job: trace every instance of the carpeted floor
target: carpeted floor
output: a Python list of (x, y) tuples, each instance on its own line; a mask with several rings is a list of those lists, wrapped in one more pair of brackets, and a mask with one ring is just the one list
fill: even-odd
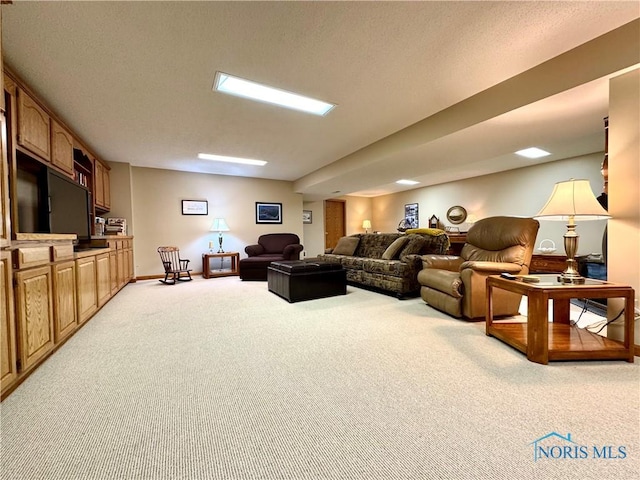
[(152, 280), (129, 285), (1, 404), (1, 479), (11, 479), (444, 479), (635, 479), (640, 467), (640, 362), (562, 362), (544, 366), (528, 362), (523, 354), (484, 334), (484, 324), (460, 321), (433, 310), (420, 299), (401, 300), (349, 286), (348, 295), (292, 304), (268, 292), (264, 282), (240, 282), (236, 276), (166, 286)]

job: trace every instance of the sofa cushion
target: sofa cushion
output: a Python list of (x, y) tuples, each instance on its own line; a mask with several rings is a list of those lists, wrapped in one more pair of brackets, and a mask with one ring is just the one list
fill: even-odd
[(335, 255), (346, 255), (350, 256), (353, 255), (358, 245), (360, 239), (357, 237), (341, 237), (332, 252)]
[(382, 260), (387, 260), (398, 259), (400, 252), (407, 242), (409, 238), (405, 236), (402, 236), (393, 241), (387, 248), (382, 255)]
[(404, 256), (412, 254), (419, 254), (424, 253), (423, 251), (427, 244), (426, 238), (421, 235), (414, 234), (412, 235), (407, 235), (407, 242), (405, 246), (400, 253), (399, 256), (401, 258)]
[(410, 273), (410, 266), (406, 263), (397, 260), (393, 261), (378, 259), (364, 259), (362, 267), (363, 271), (396, 277), (402, 277)]

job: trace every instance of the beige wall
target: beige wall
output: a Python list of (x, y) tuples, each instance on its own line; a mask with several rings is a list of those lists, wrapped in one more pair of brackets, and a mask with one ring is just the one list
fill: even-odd
[[(469, 179), (421, 188), (396, 194), (372, 198), (373, 220), (375, 229), (388, 232), (396, 231), (397, 225), (404, 215), (404, 205), (410, 203), (419, 203), (420, 227), (427, 227), (429, 218), (435, 214), (439, 219), (443, 227), (451, 225), (446, 219), (447, 210), (454, 205), (461, 205), (468, 211), (468, 216), (477, 219), (498, 215), (521, 216), (534, 216), (545, 204), (553, 189), (554, 183), (572, 178), (584, 178), (589, 180), (595, 196), (602, 192), (603, 182), (600, 170), (604, 152), (593, 154)], [(577, 230), (580, 235), (579, 254), (602, 253), (602, 236), (607, 221), (579, 222)], [(556, 245), (559, 252), (563, 251), (563, 236), (566, 230), (564, 222), (541, 221), (537, 244), (544, 239), (551, 239)], [(458, 225), (461, 231), (467, 230), (470, 223)]]
[[(609, 213), (613, 216), (609, 222), (608, 261), (608, 279), (614, 282), (630, 285), (635, 289), (636, 300), (640, 294), (640, 143), (639, 135), (640, 128), (640, 68), (610, 80), (609, 121)], [(608, 336), (618, 339), (623, 339), (622, 325), (618, 323), (608, 326)], [(609, 301), (609, 318), (615, 317), (622, 309), (622, 303), (616, 299)], [(636, 321), (635, 336), (635, 344), (640, 346), (640, 326)]]
[[(132, 177), (133, 221), (135, 238), (134, 243), (135, 276), (157, 275), (163, 272), (156, 249), (160, 245), (179, 245), (183, 258), (189, 259), (194, 272), (202, 272), (201, 256), (208, 248), (209, 241), (214, 241), (217, 249), (218, 233), (208, 231), (215, 217), (224, 217), (230, 229), (224, 236), (223, 250), (241, 252), (241, 258), (246, 257), (244, 246), (255, 243), (260, 234), (279, 232), (297, 233), (302, 239), (302, 196), (293, 192), (291, 182), (182, 172), (156, 169), (132, 167)], [(255, 201), (282, 203), (283, 224), (255, 224)], [(181, 200), (208, 200), (208, 216), (181, 215)]]
[(127, 219), (127, 233), (130, 235), (135, 235), (135, 227), (133, 223), (133, 204), (132, 199), (131, 168), (130, 164), (126, 163), (109, 162), (110, 169), (110, 194), (111, 208), (109, 213), (104, 217), (115, 217)]

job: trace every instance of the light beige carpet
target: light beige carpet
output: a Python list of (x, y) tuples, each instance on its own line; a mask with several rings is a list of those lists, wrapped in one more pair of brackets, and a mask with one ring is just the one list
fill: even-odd
[[(401, 300), (349, 286), (348, 295), (292, 304), (268, 292), (264, 282), (242, 282), (235, 276), (167, 286), (152, 280), (129, 285), (1, 404), (1, 479), (599, 479), (635, 478), (640, 466), (640, 365), (621, 362), (563, 362), (544, 366), (528, 362), (523, 354), (484, 334), (484, 325), (456, 320), (427, 307), (421, 299)], [(592, 458), (594, 446), (600, 454), (604, 445), (624, 449), (625, 458)], [(534, 446), (544, 446), (552, 457), (534, 460)], [(579, 454), (584, 446), (589, 458), (567, 458), (565, 446)], [(571, 443), (554, 436), (532, 443), (553, 432), (571, 439)]]

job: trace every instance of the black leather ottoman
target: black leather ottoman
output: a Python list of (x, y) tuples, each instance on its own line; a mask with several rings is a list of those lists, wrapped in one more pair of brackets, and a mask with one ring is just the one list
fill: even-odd
[(341, 265), (309, 260), (272, 262), (268, 269), (267, 275), (268, 289), (291, 303), (307, 300), (346, 294), (346, 272)]

